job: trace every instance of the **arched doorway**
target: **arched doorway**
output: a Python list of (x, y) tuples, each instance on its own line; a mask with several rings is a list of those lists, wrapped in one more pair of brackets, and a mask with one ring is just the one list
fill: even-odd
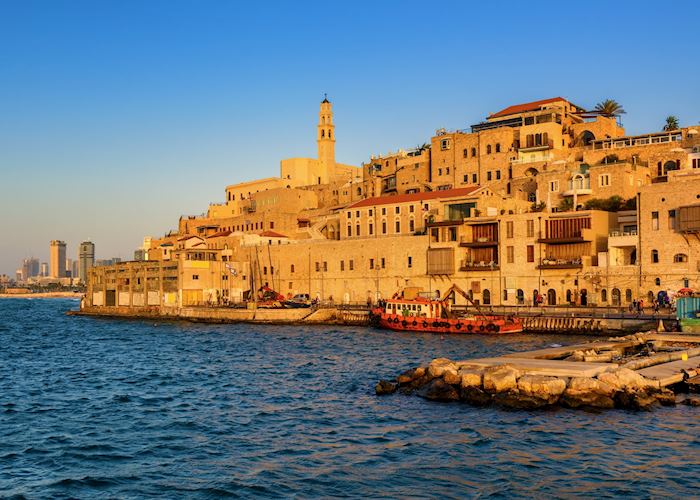
[(578, 137), (576, 142), (580, 145), (586, 146), (591, 144), (595, 139), (595, 135), (590, 131), (588, 130), (584, 130)]
[(603, 302), (607, 302), (608, 300), (607, 293), (607, 289), (602, 289), (601, 292), (601, 301)]
[(625, 294), (625, 299), (626, 303), (628, 303), (632, 302), (632, 290), (630, 289), (626, 289)]
[(635, 247), (630, 253), (630, 265), (636, 265), (637, 263), (637, 252)]
[(518, 289), (516, 292), (516, 294), (517, 304), (520, 305), (524, 304), (524, 292), (522, 289)]
[(490, 291), (488, 289), (484, 289), (482, 293), (482, 300), (484, 305), (490, 305), (491, 303)]
[(580, 302), (581, 306), (587, 306), (587, 289), (581, 289), (580, 294)]
[(650, 304), (652, 304), (655, 298), (655, 293), (654, 295), (653, 291), (648, 291), (647, 296), (647, 302)]
[(615, 288), (613, 288), (611, 294), (611, 301), (613, 306), (620, 306), (621, 304), (621, 294), (619, 289)]
[(664, 162), (663, 168), (663, 172), (665, 176), (669, 171), (678, 170), (679, 170), (680, 167), (676, 161), (669, 161), (671, 160)]
[(550, 288), (547, 292), (547, 305), (556, 305), (557, 303), (556, 292), (555, 290)]
[(572, 291), (569, 289), (567, 289), (566, 294), (566, 302), (571, 305), (573, 301), (572, 300), (573, 296), (572, 295)]
[(532, 304), (534, 305), (538, 305), (539, 291), (536, 289), (533, 290), (532, 299)]

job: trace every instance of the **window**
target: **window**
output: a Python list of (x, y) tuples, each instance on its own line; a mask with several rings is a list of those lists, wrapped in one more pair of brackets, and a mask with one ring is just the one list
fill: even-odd
[(489, 171), (487, 173), (487, 181), (491, 181), (492, 179), (492, 173), (493, 172)]
[(397, 234), (401, 232), (401, 225), (399, 220), (398, 220), (396, 221), (395, 222), (395, 231)]
[(652, 220), (652, 230), (659, 230), (659, 212), (654, 210), (651, 214)]
[(360, 224), (357, 224), (356, 227), (356, 236), (360, 237), (359, 236), (361, 235)]
[(452, 227), (448, 228), (448, 241), (453, 241), (451, 242), (457, 241), (457, 228), (455, 227)]
[(527, 245), (527, 262), (530, 263), (534, 262), (534, 245)]
[(486, 152), (487, 154), (491, 154), (492, 152), (492, 148), (490, 144), (488, 146), (487, 144)]
[(603, 175), (599, 175), (599, 186), (602, 187), (606, 187), (610, 185), (610, 175), (608, 174), (601, 174)]
[(199, 280), (199, 275), (192, 275), (192, 279), (195, 280)]
[(676, 211), (675, 209), (673, 210), (669, 210), (668, 213), (668, 228), (672, 230), (676, 230)]
[(345, 270), (345, 264), (344, 260), (341, 260), (340, 263), (340, 270), (343, 271)]
[(683, 263), (688, 261), (688, 256), (685, 254), (680, 253), (674, 255), (674, 263)]
[(347, 227), (347, 235), (348, 237), (352, 237), (352, 227), (353, 226), (349, 225)]
[(463, 157), (466, 158), (468, 157), (468, 150), (465, 148), (463, 151)]
[(409, 230), (411, 233), (415, 231), (415, 223), (414, 219), (410, 219), (409, 222)]
[(382, 215), (386, 215), (386, 209), (384, 206), (382, 209)]
[(407, 266), (408, 268), (412, 268), (412, 257), (410, 256), (408, 256)]
[(324, 261), (323, 264), (323, 271), (326, 272), (328, 271), (328, 268), (327, 261)]
[(549, 191), (552, 192), (558, 192), (559, 190), (559, 182), (558, 180), (554, 180), (549, 182)]
[(440, 167), (438, 170), (438, 176), (441, 176), (442, 174), (442, 170)]
[(385, 267), (385, 258), (382, 257), (381, 260), (381, 268), (384, 269)]
[(601, 301), (603, 302), (607, 302), (607, 291), (606, 289), (602, 289), (601, 292)]
[(267, 268), (265, 265), (263, 268), (263, 274), (266, 275), (267, 275)]
[(507, 246), (506, 251), (507, 249), (507, 263), (514, 263), (514, 247), (512, 246)]
[(526, 222), (527, 236), (531, 238), (534, 237), (534, 220), (527, 220)]
[(450, 173), (450, 167), (447, 167), (446, 170), (446, 175), (449, 175)]
[(295, 272), (295, 268), (294, 264), (291, 264), (290, 268), (290, 272), (293, 273)]
[(500, 153), (501, 149), (500, 143), (496, 143), (495, 148), (496, 153)]
[(468, 181), (468, 174), (464, 174), (463, 179), (463, 183), (467, 183)]
[(658, 250), (655, 250), (655, 249), (651, 251), (651, 262), (654, 263), (658, 263), (659, 261), (659, 255)]
[(374, 269), (374, 260), (375, 259), (371, 258), (369, 260), (369, 269)]
[(440, 143), (441, 150), (445, 150), (450, 149), (450, 140), (448, 139), (442, 139)]
[(349, 260), (349, 270), (354, 270), (354, 260), (350, 259), (352, 260)]
[(655, 284), (656, 286), (660, 286), (661, 285), (661, 281), (660, 278), (657, 277), (655, 280)]
[(358, 217), (359, 219), (360, 215), (360, 211), (356, 211), (356, 217)]
[(274, 221), (270, 221), (270, 229), (274, 229)]
[(400, 206), (396, 206), (395, 208), (395, 212), (396, 214), (400, 214)]
[(320, 264), (319, 262), (315, 262), (315, 266), (316, 272), (319, 272), (320, 270)]
[(414, 205), (410, 205), (409, 208), (409, 213), (414, 213)]
[(369, 223), (368, 229), (368, 233), (370, 236), (373, 235), (373, 224), (371, 223)]
[(494, 173), (496, 174), (496, 179), (499, 180), (501, 179), (501, 172), (502, 171), (498, 170)]
[(472, 157), (476, 157), (477, 153), (476, 148), (472, 147), (471, 150), (471, 155)]
[(700, 168), (700, 158), (696, 158), (692, 159), (692, 168), (695, 169)]
[(370, 209), (368, 211), (368, 216), (371, 217), (373, 216), (373, 211), (374, 210)]
[(506, 237), (509, 238), (513, 238), (514, 234), (514, 225), (513, 221), (507, 221), (506, 224)]
[(473, 174), (472, 175), (472, 183), (476, 184), (477, 182), (477, 174), (475, 173)]

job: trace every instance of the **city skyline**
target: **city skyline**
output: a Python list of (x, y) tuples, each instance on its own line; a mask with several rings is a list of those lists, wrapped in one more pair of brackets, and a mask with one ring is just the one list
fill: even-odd
[[(692, 46), (694, 3), (685, 3), (649, 16), (618, 5), (594, 3), (573, 18), (557, 18), (556, 8), (526, 9), (450, 4), (449, 12), (421, 9), (418, 4), (372, 5), (371, 23), (387, 33), (368, 37), (364, 28), (368, 13), (354, 6), (327, 6), (303, 9), (280, 4), (273, 14), (244, 7), (219, 5), (206, 11), (181, 3), (155, 4), (145, 7), (129, 3), (94, 5), (78, 2), (65, 9), (41, 1), (4, 7), (1, 53), (10, 76), (0, 84), (3, 95), (10, 95), (0, 122), (0, 161), (3, 186), (25, 185), (29, 170), (37, 181), (30, 191), (5, 189), (1, 204), (0, 231), (9, 236), (0, 242), (0, 273), (12, 275), (23, 258), (33, 255), (48, 261), (47, 241), (57, 237), (69, 242), (69, 254), (89, 236), (105, 254), (130, 259), (146, 235), (163, 235), (180, 215), (199, 214), (210, 201), (224, 201), (222, 186), (276, 174), (281, 158), (308, 156), (315, 150), (314, 107), (326, 91), (335, 104), (338, 139), (336, 154), (339, 161), (358, 165), (376, 154), (425, 143), (437, 128), (462, 129), (506, 105), (560, 95), (588, 109), (607, 97), (617, 99), (628, 112), (623, 118), (628, 134), (659, 131), (667, 115), (674, 114), (684, 126), (699, 123), (700, 105), (693, 96), (700, 76), (681, 50), (669, 50), (658, 24), (671, 23), (679, 47)], [(619, 23), (601, 27), (598, 15), (604, 9), (606, 16), (622, 19), (645, 37), (629, 37), (629, 47)], [(488, 36), (493, 28), (478, 19), (498, 21), (499, 30), (524, 33), (514, 54), (512, 38)], [(552, 43), (543, 45), (541, 37), (527, 37), (523, 27), (544, 25), (550, 28)], [(546, 59), (571, 61), (553, 73), (542, 66)], [(676, 74), (683, 67), (681, 83), (667, 92), (669, 74)], [(596, 26), (594, 35), (570, 29), (577, 26)], [(643, 72), (649, 60), (656, 61), (653, 72)], [(416, 23), (416, 11), (421, 12), (420, 30)]]

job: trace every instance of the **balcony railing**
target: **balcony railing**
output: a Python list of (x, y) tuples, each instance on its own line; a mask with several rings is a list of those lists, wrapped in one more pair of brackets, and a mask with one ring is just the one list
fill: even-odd
[(499, 270), (500, 267), (498, 263), (494, 261), (488, 262), (483, 261), (475, 262), (477, 261), (462, 260), (460, 263), (460, 271), (492, 271)]
[(575, 259), (542, 259), (537, 267), (539, 269), (576, 269), (582, 267), (582, 260), (579, 258)]
[(605, 149), (614, 149), (630, 147), (681, 141), (682, 135), (677, 132), (672, 133), (666, 133), (643, 136), (616, 138), (606, 139), (598, 141), (593, 141), (589, 147), (587, 148), (596, 150)]
[(609, 233), (609, 237), (618, 237), (631, 236), (635, 236), (639, 233), (635, 230), (631, 230), (629, 231), (612, 231)]
[(552, 139), (548, 139), (547, 141), (544, 141), (544, 143), (536, 144), (533, 143), (519, 148), (519, 151), (525, 152), (552, 149), (554, 143)]
[(497, 246), (499, 241), (490, 237), (480, 237), (475, 239), (471, 239), (464, 237), (460, 237), (460, 246), (465, 247), (473, 248), (486, 247)]
[(553, 155), (549, 153), (541, 155), (537, 155), (534, 157), (529, 157), (519, 158), (511, 160), (511, 164), (515, 165), (519, 164), (523, 164), (539, 162), (550, 161), (553, 157)]

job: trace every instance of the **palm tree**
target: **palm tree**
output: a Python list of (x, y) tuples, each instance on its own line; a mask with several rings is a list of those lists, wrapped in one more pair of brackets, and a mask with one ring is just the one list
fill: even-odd
[(666, 118), (666, 122), (663, 128), (664, 131), (670, 131), (677, 130), (680, 128), (678, 119), (675, 115), (670, 115)]
[(600, 114), (607, 117), (618, 116), (625, 113), (625, 112), (621, 105), (616, 101), (612, 99), (606, 99), (595, 106), (595, 111)]

